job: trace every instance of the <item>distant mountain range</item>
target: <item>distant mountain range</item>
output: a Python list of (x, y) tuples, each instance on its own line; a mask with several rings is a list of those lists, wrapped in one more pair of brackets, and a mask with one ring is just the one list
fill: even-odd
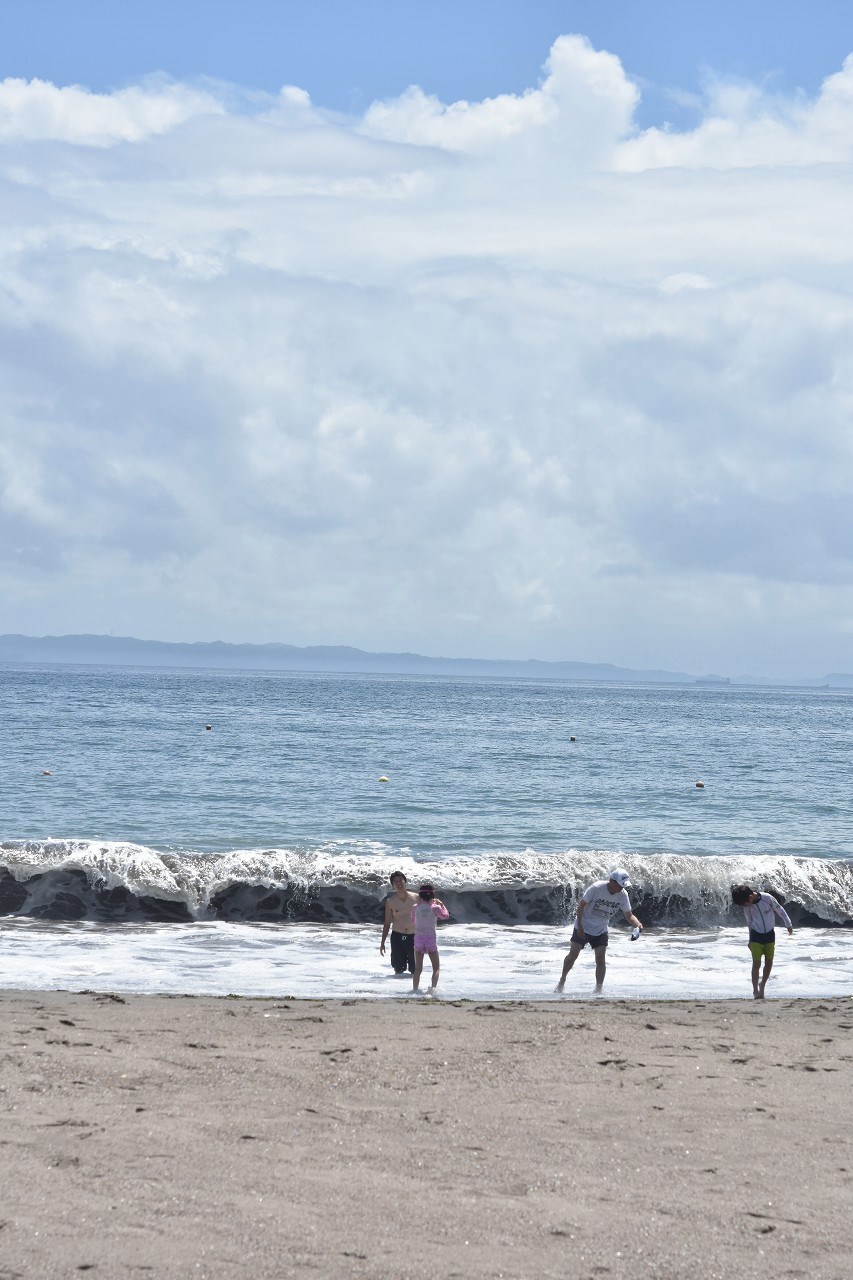
[(412, 653), (374, 653), (347, 646), (296, 646), (280, 643), (258, 644), (235, 644), (220, 642), (177, 643), (100, 635), (31, 636), (0, 634), (0, 663), (53, 663), (324, 672), (565, 679), (613, 682), (696, 684), (726, 687), (735, 684), (796, 684), (806, 686), (853, 687), (853, 675), (836, 673), (820, 678), (804, 678), (787, 681), (745, 676), (729, 678), (711, 675), (699, 677), (682, 672), (625, 668), (608, 663), (431, 657)]

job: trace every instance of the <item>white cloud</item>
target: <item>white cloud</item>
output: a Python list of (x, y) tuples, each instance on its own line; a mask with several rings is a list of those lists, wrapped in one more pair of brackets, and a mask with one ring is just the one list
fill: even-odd
[(138, 142), (147, 137), (164, 133), (196, 115), (221, 111), (221, 106), (211, 95), (180, 84), (151, 82), (147, 85), (130, 87), (107, 94), (99, 94), (77, 85), (59, 87), (47, 81), (8, 78), (0, 81), (0, 140), (52, 140), (92, 146), (108, 146), (121, 142)]
[(617, 57), (594, 49), (584, 37), (562, 35), (552, 47), (545, 68), (547, 73), (540, 87), (518, 94), (505, 94), (476, 103), (461, 101), (446, 105), (414, 86), (394, 101), (373, 103), (367, 110), (360, 127), (369, 136), (474, 153), (518, 139), (528, 147), (542, 141), (565, 152), (566, 147), (595, 159), (608, 154), (616, 141), (630, 130), (633, 111), (640, 97), (636, 88), (628, 79)]
[(540, 86), (480, 103), (441, 104), (415, 89), (352, 120), (322, 111), (297, 87), (254, 101), (228, 90), (153, 83), (105, 96), (50, 86), (0, 99), (2, 390), (0, 394), (0, 582), (6, 630), (111, 630), (179, 638), (285, 639), (443, 652), (575, 657), (695, 669), (842, 670), (853, 601), (853, 542), (849, 530), (853, 313), (846, 128), (851, 72), (848, 62), (813, 101), (715, 88), (704, 119), (689, 133), (638, 132), (632, 118), (637, 92), (616, 59), (574, 36), (555, 43)]
[(705, 118), (695, 130), (681, 134), (652, 128), (625, 143), (619, 156), (618, 166), (629, 171), (667, 167), (714, 167), (725, 171), (740, 167), (767, 167), (849, 163), (853, 155), (853, 55), (849, 55), (839, 72), (827, 78), (814, 101), (797, 94), (792, 99), (765, 94), (757, 86), (723, 82), (712, 84)]
[(704, 275), (694, 272), (680, 272), (666, 277), (661, 281), (659, 287), (664, 294), (675, 294), (687, 290), (705, 290), (713, 287), (713, 283)]

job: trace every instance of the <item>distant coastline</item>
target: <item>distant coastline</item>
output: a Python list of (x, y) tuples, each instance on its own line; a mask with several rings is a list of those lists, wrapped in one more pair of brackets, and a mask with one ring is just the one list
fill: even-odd
[(756, 676), (702, 676), (660, 669), (633, 669), (612, 664), (587, 662), (434, 657), (413, 653), (371, 652), (348, 646), (296, 646), (283, 643), (247, 644), (221, 642), (171, 642), (102, 635), (29, 636), (18, 634), (0, 634), (0, 663), (16, 663), (137, 666), (270, 671), (360, 673), (575, 680), (636, 683), (695, 684), (728, 688), (737, 685), (795, 685), (805, 687), (853, 688), (853, 674), (835, 673), (818, 677), (779, 679)]

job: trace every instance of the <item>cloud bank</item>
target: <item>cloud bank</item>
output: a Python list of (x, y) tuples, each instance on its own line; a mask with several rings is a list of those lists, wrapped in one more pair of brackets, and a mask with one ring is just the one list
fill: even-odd
[(534, 656), (778, 674), (852, 668), (853, 532), (850, 521), (853, 312), (849, 218), (853, 132), (853, 58), (812, 98), (778, 99), (754, 86), (713, 85), (690, 132), (635, 127), (639, 91), (613, 55), (566, 35), (551, 48), (539, 86), (480, 102), (444, 104), (415, 87), (352, 118), (326, 112), (294, 85), (272, 98), (221, 85), (182, 85), (156, 78), (106, 95), (37, 81), (0, 82), (2, 384), (0, 388), (0, 630), (106, 630), (173, 639), (285, 640), (490, 656)]

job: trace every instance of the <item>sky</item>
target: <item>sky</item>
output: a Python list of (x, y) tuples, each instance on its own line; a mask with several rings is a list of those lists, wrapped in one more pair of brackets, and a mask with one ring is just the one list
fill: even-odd
[(175, 0), (6, 3), (0, 78), (0, 632), (111, 632), (154, 639), (344, 644), (454, 656), (568, 659), (727, 674), (810, 675), (853, 669), (853, 528), (850, 521), (853, 390), (853, 7), (845, 3), (510, 2)]

